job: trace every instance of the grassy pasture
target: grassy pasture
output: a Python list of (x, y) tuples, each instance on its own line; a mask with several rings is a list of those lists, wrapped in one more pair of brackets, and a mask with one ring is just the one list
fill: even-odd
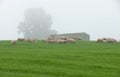
[(120, 77), (120, 43), (110, 43), (112, 44), (105, 43), (101, 43), (85, 41), (80, 41), (74, 44), (49, 44), (38, 41), (36, 43), (32, 44), (31, 44), (26, 41), (27, 42), (17, 42), (17, 44), (15, 45), (10, 45), (10, 41), (0, 41), (0, 77)]

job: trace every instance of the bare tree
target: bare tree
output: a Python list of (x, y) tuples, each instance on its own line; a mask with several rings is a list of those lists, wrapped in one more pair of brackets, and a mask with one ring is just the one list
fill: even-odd
[(30, 9), (26, 9), (25, 13), (25, 17), (24, 22), (21, 22), (18, 27), (19, 31), (19, 33), (22, 33), (23, 34), (25, 38), (33, 37), (39, 39), (43, 39), (47, 37), (52, 34), (56, 34), (58, 32), (56, 30), (52, 30), (51, 28), (52, 22), (52, 18), (50, 14), (47, 14), (45, 10), (41, 8), (28, 8)]

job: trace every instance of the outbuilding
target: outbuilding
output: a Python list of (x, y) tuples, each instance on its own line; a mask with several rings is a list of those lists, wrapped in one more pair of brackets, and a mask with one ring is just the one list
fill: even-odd
[(90, 35), (84, 32), (80, 32), (82, 33), (71, 33), (59, 34), (55, 34), (48, 36), (51, 37), (54, 39), (65, 38), (71, 38), (79, 40), (83, 40), (88, 41), (90, 40)]

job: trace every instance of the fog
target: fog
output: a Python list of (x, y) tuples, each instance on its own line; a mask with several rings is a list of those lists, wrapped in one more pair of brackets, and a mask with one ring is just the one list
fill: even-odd
[(105, 37), (113, 37), (117, 39), (120, 39), (120, 11), (119, 0), (0, 0), (0, 40), (16, 39), (18, 37), (22, 37), (22, 35), (20, 35), (16, 32), (18, 31), (17, 27), (18, 27), (20, 22), (24, 20), (24, 13), (25, 9), (30, 8), (42, 8), (46, 10), (52, 17), (53, 21), (52, 28), (58, 31), (58, 33), (68, 33), (81, 32), (85, 32), (89, 34), (90, 34), (91, 40), (94, 40), (98, 38)]

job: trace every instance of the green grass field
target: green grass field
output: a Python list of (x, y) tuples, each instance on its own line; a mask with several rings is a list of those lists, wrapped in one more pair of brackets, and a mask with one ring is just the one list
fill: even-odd
[(10, 41), (0, 41), (0, 77), (120, 77), (120, 43), (110, 43), (112, 44), (105, 43), (101, 43), (84, 41), (80, 41), (74, 44), (49, 44), (38, 41), (36, 43), (32, 44), (31, 44), (27, 42), (17, 42), (17, 44), (15, 45), (10, 45)]

